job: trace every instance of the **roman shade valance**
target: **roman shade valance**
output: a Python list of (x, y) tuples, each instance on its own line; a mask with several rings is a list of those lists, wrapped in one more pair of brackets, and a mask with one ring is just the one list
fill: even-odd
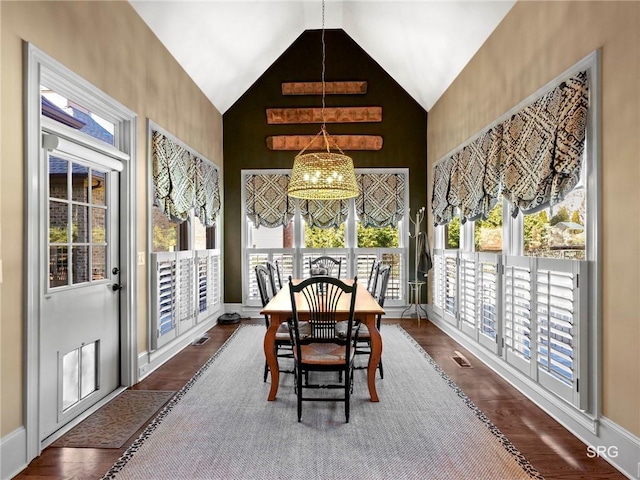
[(216, 217), (220, 209), (220, 200), (218, 172), (215, 166), (208, 161), (199, 157), (160, 131), (151, 130), (151, 150), (155, 204), (174, 222), (180, 223), (188, 218), (189, 210), (195, 207), (195, 211), (201, 222), (206, 227), (213, 226)]
[(458, 208), (461, 222), (486, 218), (501, 193), (511, 204), (514, 218), (521, 209), (525, 213), (533, 213), (561, 201), (579, 183), (581, 166), (584, 151), (588, 113), (588, 80), (586, 70), (577, 73), (531, 103), (523, 107), (435, 165), (432, 195), (432, 211), (435, 225), (449, 224)]
[(360, 193), (355, 201), (356, 211), (363, 226), (379, 228), (396, 225), (403, 217), (405, 209), (405, 204), (404, 200), (406, 179), (404, 174), (393, 173), (389, 174), (379, 173), (356, 174), (356, 180), (360, 188)]
[(513, 217), (517, 215), (519, 209), (529, 214), (560, 202), (579, 182), (581, 163), (584, 150), (588, 102), (587, 72), (580, 72), (515, 114), (503, 124), (503, 134), (502, 153), (503, 165), (502, 192), (504, 196), (513, 205)]
[(458, 200), (460, 217), (463, 224), (468, 220), (474, 221), (483, 218), (485, 219), (498, 200), (500, 181), (500, 168), (499, 157), (502, 139), (502, 126), (499, 125), (483, 134), (477, 139), (464, 147), (459, 157), (459, 165), (456, 170), (458, 182)]
[(319, 228), (331, 228), (338, 227), (347, 220), (348, 212), (348, 201), (344, 200), (300, 200), (300, 206), (301, 214), (308, 226)]
[(460, 154), (456, 153), (435, 165), (434, 170), (434, 178), (432, 196), (432, 210), (435, 225), (443, 225), (449, 223), (453, 218), (457, 204), (458, 195), (457, 190), (458, 186), (457, 175), (458, 162)]
[(290, 199), (287, 194), (289, 179), (289, 175), (285, 174), (254, 174), (246, 176), (245, 184), (247, 217), (251, 220), (256, 228), (263, 226), (269, 228), (288, 225), (293, 217), (294, 213), (294, 203)]
[(191, 157), (185, 149), (158, 131), (152, 131), (152, 150), (153, 178), (156, 203), (165, 214), (174, 222), (181, 222), (187, 219), (189, 210), (193, 205), (195, 189), (194, 175), (195, 171), (195, 166)]
[(195, 215), (199, 218), (203, 226), (208, 227), (214, 226), (216, 218), (221, 206), (219, 187), (219, 177), (218, 170), (211, 164), (201, 159), (197, 164), (196, 169)]

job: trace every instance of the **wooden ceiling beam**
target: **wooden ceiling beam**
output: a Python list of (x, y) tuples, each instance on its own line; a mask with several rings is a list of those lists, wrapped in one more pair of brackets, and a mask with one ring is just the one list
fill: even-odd
[[(266, 140), (267, 147), (271, 150), (285, 151), (300, 151), (305, 148), (310, 151), (327, 150), (321, 135), (279, 135), (277, 136), (269, 136)], [(383, 137), (374, 135), (331, 135), (330, 138), (335, 141), (341, 150), (381, 150), (383, 143)], [(330, 146), (334, 149), (334, 144)]]
[[(338, 94), (367, 94), (367, 81), (333, 81), (331, 82), (325, 82), (325, 92), (327, 95)], [(282, 95), (322, 95), (322, 82), (282, 82)]]
[[(378, 122), (382, 122), (382, 107), (371, 106), (369, 107), (328, 107), (324, 109), (324, 121), (327, 123), (355, 123)], [(266, 115), (268, 124), (300, 124), (323, 123), (322, 112), (322, 108), (267, 108)]]

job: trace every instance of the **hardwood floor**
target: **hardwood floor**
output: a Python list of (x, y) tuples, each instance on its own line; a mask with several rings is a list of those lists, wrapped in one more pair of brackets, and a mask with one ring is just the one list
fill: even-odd
[[(419, 326), (414, 318), (401, 320), (385, 320), (385, 323), (400, 323), (437, 362), (441, 367), (546, 479), (622, 479), (627, 478), (600, 458), (588, 458), (585, 445), (550, 417), (478, 360), (471, 354), (429, 322), (423, 320)], [(99, 479), (117, 460), (145, 427), (143, 426), (121, 449), (68, 448), (48, 447), (15, 479)], [(210, 340), (199, 346), (189, 346), (133, 388), (143, 390), (180, 390), (192, 376), (228, 338), (238, 325), (218, 325), (209, 330)], [(472, 363), (473, 369), (460, 368), (451, 358), (455, 349), (461, 352)], [(252, 320), (251, 323), (261, 323), (265, 320)]]

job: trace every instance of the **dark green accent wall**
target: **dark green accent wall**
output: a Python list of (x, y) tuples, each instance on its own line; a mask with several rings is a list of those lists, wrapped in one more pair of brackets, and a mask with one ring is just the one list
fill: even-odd
[[(321, 81), (322, 55), (320, 30), (310, 30), (303, 33), (223, 116), (224, 186), (224, 237), (225, 303), (242, 303), (241, 267), (242, 259), (241, 230), (241, 169), (291, 168), (296, 151), (270, 151), (266, 146), (266, 138), (271, 135), (296, 134), (317, 134), (321, 125), (267, 125), (265, 109), (272, 107), (321, 107), (321, 96), (282, 96), (280, 83), (299, 81)], [(367, 95), (326, 95), (326, 107), (351, 106), (383, 106), (382, 123), (327, 124), (329, 134), (374, 134), (383, 136), (383, 148), (379, 151), (346, 151), (353, 159), (356, 168), (409, 167), (411, 212), (426, 205), (427, 123), (427, 112), (361, 48), (342, 30), (325, 30), (326, 58), (325, 81), (363, 80), (368, 82)], [(410, 249), (412, 253), (409, 274), (413, 279), (413, 242)]]

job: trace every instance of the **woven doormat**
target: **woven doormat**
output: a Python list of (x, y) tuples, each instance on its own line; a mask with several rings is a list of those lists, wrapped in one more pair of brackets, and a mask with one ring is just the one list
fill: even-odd
[(176, 392), (168, 391), (126, 390), (53, 443), (52, 447), (95, 448), (119, 448), (159, 410)]

